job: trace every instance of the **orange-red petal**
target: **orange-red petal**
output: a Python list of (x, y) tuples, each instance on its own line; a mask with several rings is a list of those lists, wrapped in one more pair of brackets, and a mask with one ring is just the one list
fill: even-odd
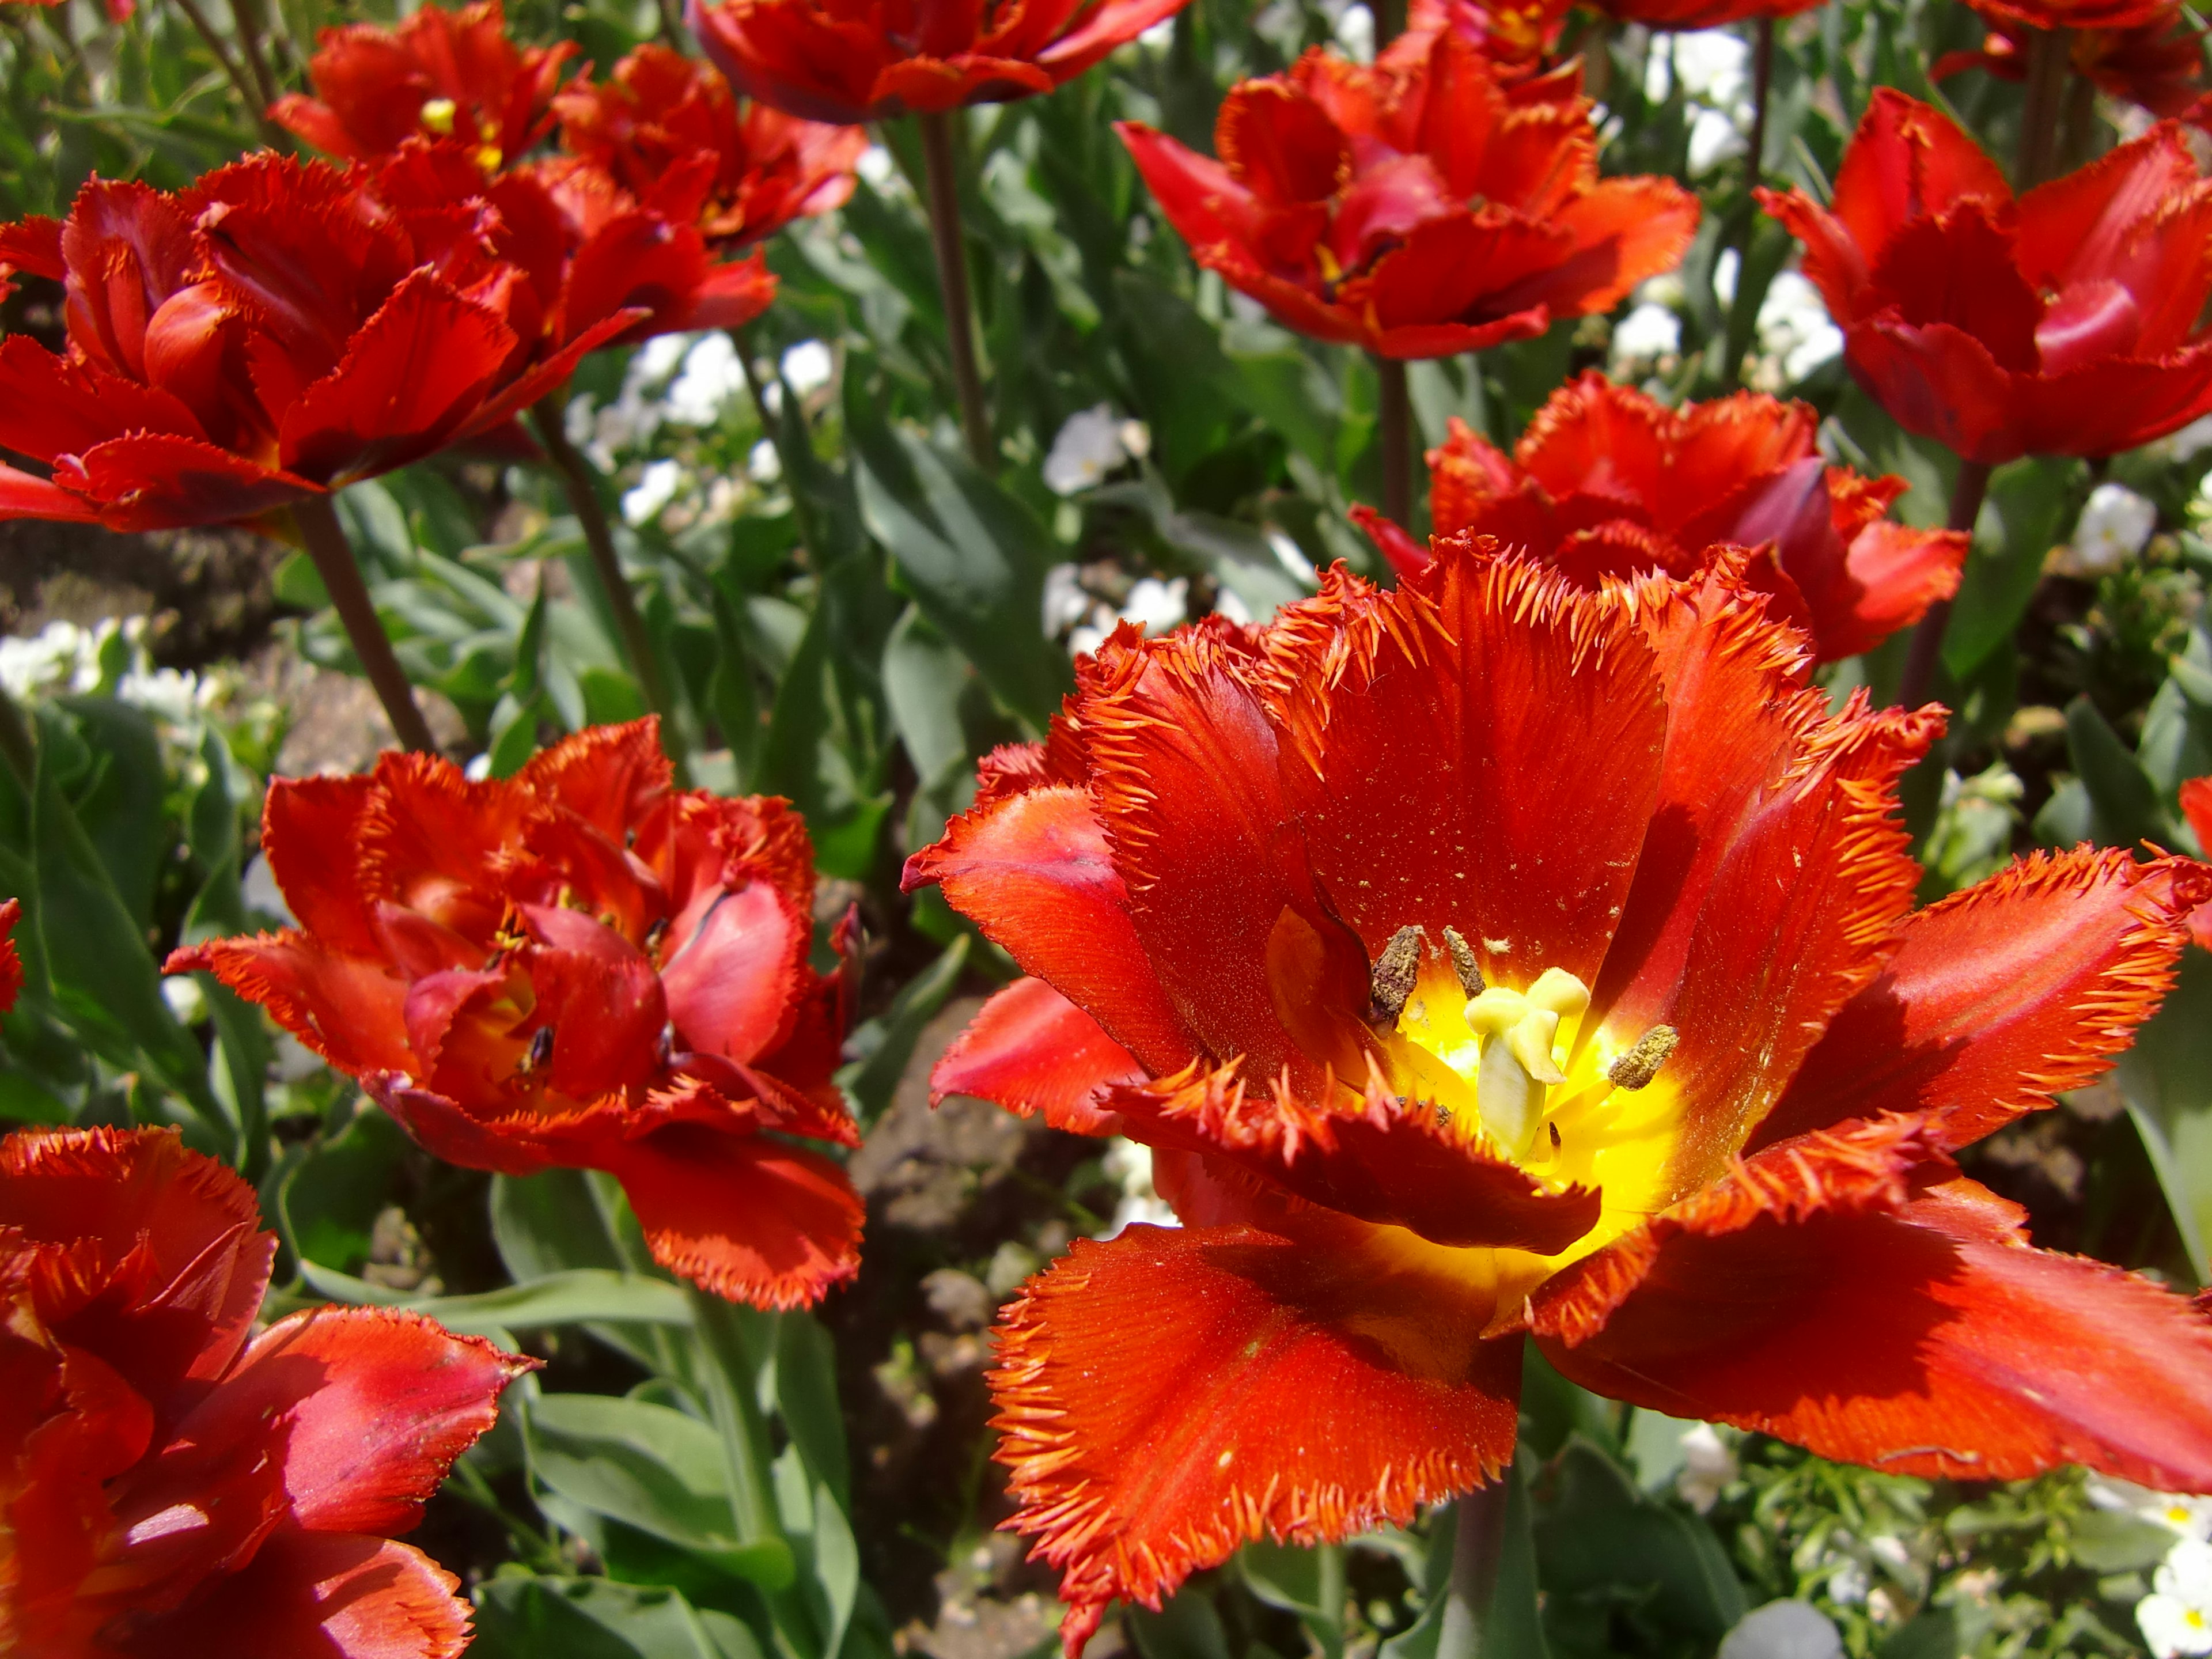
[(1024, 977), (994, 994), (932, 1068), (930, 1080), (932, 1104), (953, 1093), (988, 1100), (1024, 1115), (1042, 1115), (1050, 1126), (1087, 1135), (1120, 1133), (1120, 1117), (1102, 1105), (1109, 1089), (1144, 1081), (1144, 1067), (1079, 1007), (1040, 979)]

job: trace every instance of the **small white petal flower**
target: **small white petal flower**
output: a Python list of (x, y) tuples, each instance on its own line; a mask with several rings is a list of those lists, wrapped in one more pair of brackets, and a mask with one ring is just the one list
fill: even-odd
[(1121, 431), (1124, 424), (1115, 414), (1111, 405), (1103, 403), (1070, 416), (1057, 434), (1042, 470), (1046, 486), (1060, 495), (1072, 495), (1097, 485), (1106, 475), (1126, 463), (1131, 458)]
[(1701, 1515), (1712, 1510), (1725, 1487), (1738, 1477), (1739, 1467), (1734, 1452), (1711, 1424), (1700, 1424), (1683, 1433), (1678, 1443), (1686, 1461), (1675, 1480), (1675, 1492)]
[(1676, 313), (1662, 305), (1641, 302), (1633, 307), (1613, 329), (1609, 350), (1610, 367), (1616, 378), (1632, 373), (1634, 367), (1680, 353), (1681, 339), (1681, 322)]
[(2121, 484), (2108, 482), (2099, 484), (2092, 492), (2075, 527), (2066, 562), (2069, 574), (2094, 577), (2118, 568), (2143, 549), (2155, 530), (2158, 514), (2154, 504)]
[(2152, 1594), (2136, 1604), (2136, 1622), (2154, 1659), (2172, 1659), (2212, 1654), (2212, 1617), (2203, 1608), (2169, 1595)]
[(806, 340), (795, 344), (784, 353), (781, 364), (782, 374), (795, 392), (804, 397), (829, 384), (834, 372), (834, 359), (829, 346), (818, 340)]
[(684, 483), (684, 469), (679, 462), (672, 459), (660, 459), (647, 465), (637, 484), (623, 493), (620, 506), (625, 522), (635, 527), (651, 522), (675, 497)]
[(1723, 1638), (1717, 1659), (1840, 1659), (1844, 1650), (1841, 1637), (1832, 1622), (1809, 1603), (1796, 1599), (1771, 1601), (1747, 1613)]
[(1042, 629), (1048, 635), (1055, 635), (1079, 623), (1091, 607), (1092, 600), (1078, 581), (1076, 565), (1064, 562), (1048, 568), (1044, 575), (1042, 605)]

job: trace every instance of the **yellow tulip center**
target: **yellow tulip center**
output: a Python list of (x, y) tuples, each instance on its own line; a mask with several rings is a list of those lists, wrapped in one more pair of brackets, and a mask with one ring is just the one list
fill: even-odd
[(451, 136), (454, 130), (457, 110), (456, 102), (453, 99), (438, 98), (426, 100), (421, 107), (419, 113), (420, 123), (426, 131), (440, 136)]

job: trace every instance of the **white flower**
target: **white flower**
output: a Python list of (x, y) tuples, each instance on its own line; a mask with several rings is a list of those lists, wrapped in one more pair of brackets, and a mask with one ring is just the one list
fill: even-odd
[(2154, 1575), (2154, 1588), (2159, 1594), (2177, 1596), (2212, 1613), (2212, 1545), (2199, 1538), (2185, 1536), (2177, 1541)]
[(1143, 30), (1137, 38), (1141, 45), (1151, 51), (1164, 51), (1172, 44), (1176, 20), (1171, 16)]
[(2185, 463), (2212, 445), (2212, 414), (2200, 417), (2172, 433), (2142, 447), (2142, 454), (2160, 462), (2176, 464)]
[(861, 153), (855, 165), (855, 172), (873, 189), (881, 191), (888, 181), (896, 174), (896, 166), (887, 149), (880, 143), (870, 143)]
[(1054, 493), (1066, 497), (1092, 487), (1132, 457), (1124, 428), (1139, 424), (1120, 421), (1109, 404), (1101, 404), (1069, 417), (1056, 435), (1042, 470), (1044, 482)]
[(1078, 581), (1077, 567), (1070, 562), (1049, 566), (1044, 575), (1042, 604), (1042, 627), (1047, 635), (1056, 635), (1082, 621), (1094, 603)]
[(773, 441), (764, 438), (757, 442), (748, 455), (746, 468), (749, 476), (757, 483), (763, 484), (772, 483), (781, 477), (781, 459)]
[(1165, 580), (1148, 576), (1135, 582), (1119, 612), (1121, 620), (1138, 623), (1149, 636), (1163, 634), (1182, 623), (1188, 617), (1188, 579), (1179, 577)]
[(1843, 1640), (1832, 1622), (1807, 1601), (1791, 1599), (1770, 1602), (1748, 1613), (1722, 1641), (1717, 1659), (1841, 1659), (1844, 1650)]
[(743, 366), (736, 347), (726, 332), (719, 331), (702, 335), (683, 358), (682, 372), (668, 389), (665, 401), (667, 417), (681, 424), (699, 427), (713, 426), (720, 418), (724, 405), (745, 384)]
[(1756, 321), (1759, 355), (1762, 360), (1772, 360), (1780, 372), (1771, 389), (1777, 391), (1805, 377), (1821, 364), (1841, 354), (1844, 345), (1843, 333), (1831, 320), (1816, 288), (1796, 270), (1778, 272), (1762, 301)]
[(675, 459), (662, 459), (647, 464), (637, 484), (623, 493), (620, 505), (624, 520), (634, 527), (651, 522), (674, 498), (684, 484), (684, 468)]
[(2147, 545), (2156, 526), (2158, 514), (2154, 504), (2118, 483), (2106, 482), (2094, 488), (2077, 521), (2065, 561), (2068, 575), (2094, 576), (2118, 569)]
[(1634, 367), (1680, 353), (1682, 327), (1679, 316), (1666, 306), (1642, 302), (1634, 307), (1613, 329), (1609, 350), (1609, 371), (1618, 379), (1632, 373)]
[(1310, 589), (1317, 587), (1320, 580), (1319, 572), (1294, 540), (1280, 530), (1269, 530), (1267, 534), (1267, 543), (1278, 562), (1288, 575)]
[(1224, 586), (1217, 591), (1214, 611), (1229, 621), (1241, 626), (1250, 624), (1255, 619), (1249, 607), (1231, 590)]
[(834, 359), (829, 346), (818, 340), (806, 340), (792, 346), (784, 353), (781, 362), (781, 374), (796, 393), (804, 397), (829, 384), (834, 372)]
[(1097, 1237), (1111, 1239), (1133, 1222), (1173, 1227), (1181, 1224), (1173, 1210), (1158, 1196), (1153, 1184), (1152, 1148), (1118, 1136), (1109, 1141), (1101, 1164), (1105, 1175), (1120, 1187), (1121, 1195), (1108, 1228)]
[(1737, 1478), (1739, 1468), (1735, 1454), (1711, 1424), (1700, 1424), (1683, 1433), (1678, 1443), (1686, 1461), (1675, 1480), (1675, 1492), (1700, 1514), (1711, 1511), (1725, 1487)]
[(1827, 1582), (1827, 1592), (1831, 1600), (1841, 1606), (1858, 1605), (1867, 1601), (1870, 1582), (1864, 1569), (1857, 1561), (1847, 1559), (1834, 1568)]
[(1334, 31), (1336, 41), (1348, 57), (1363, 63), (1372, 62), (1376, 45), (1374, 14), (1367, 4), (1346, 5), (1336, 18)]

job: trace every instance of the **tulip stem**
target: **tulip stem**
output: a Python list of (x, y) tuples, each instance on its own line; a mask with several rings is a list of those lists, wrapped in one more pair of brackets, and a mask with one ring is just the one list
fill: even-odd
[(1435, 1659), (1507, 1659), (1497, 1654), (1493, 1614), (1504, 1551), (1514, 1472), (1508, 1467), (1491, 1484), (1463, 1495), (1455, 1501), (1453, 1556), (1443, 1612), (1437, 1635)]
[(812, 517), (812, 503), (807, 499), (805, 482), (793, 463), (794, 442), (805, 445), (805, 459), (815, 460), (803, 407), (787, 386), (780, 385), (780, 397), (793, 398), (788, 408), (788, 429), (784, 416), (769, 407), (766, 387), (758, 374), (751, 347), (751, 331), (732, 334), (742, 370), (764, 434), (775, 449), (792, 508), (800, 553), (811, 563), (819, 547)]
[(1410, 401), (1407, 366), (1402, 361), (1378, 356), (1376, 360), (1378, 384), (1378, 430), (1382, 471), (1382, 507), (1385, 515), (1411, 534), (1413, 489)]
[(2051, 173), (2069, 58), (2070, 33), (2065, 29), (2033, 30), (2014, 183), (2015, 194), (2023, 193), (2046, 180)]
[(988, 414), (975, 354), (971, 301), (958, 196), (951, 112), (921, 112), (915, 117), (923, 149), (928, 214), (962, 427), (972, 460), (987, 473), (997, 471)]
[[(1747, 161), (1747, 185), (1754, 188), (1762, 181), (1769, 113), (1775, 43), (1775, 20), (1770, 14), (1759, 16), (1755, 27), (1753, 58), (1753, 117)], [(1744, 257), (1747, 258), (1751, 235), (1746, 232)]]
[(232, 84), (264, 142), (273, 148), (289, 148), (289, 136), (271, 120), (267, 112), (269, 100), (260, 98), (257, 86), (235, 58), (196, 0), (178, 0), (179, 5)]
[(381, 623), (344, 533), (337, 520), (331, 496), (316, 495), (296, 501), (291, 508), (294, 521), (356, 657), (378, 697), (402, 748), (434, 754), (439, 748)]
[[(1932, 604), (1913, 633), (1898, 691), (1899, 705), (1908, 708), (1918, 706), (1926, 697), (1934, 682), (1953, 601), (1947, 598)], [(1950, 503), (1947, 527), (1972, 536), (1993, 469), (1990, 464), (1961, 459)]]
[(622, 645), (649, 708), (660, 717), (660, 740), (675, 769), (679, 784), (688, 781), (685, 747), (652, 642), (616, 550), (611, 524), (599, 495), (596, 478), (586, 458), (568, 438), (562, 409), (550, 397), (532, 407), (532, 420), (578, 523)]
[(0, 686), (0, 757), (15, 772), (27, 794), (34, 781), (37, 756), (30, 727), (23, 714), (3, 686)]

